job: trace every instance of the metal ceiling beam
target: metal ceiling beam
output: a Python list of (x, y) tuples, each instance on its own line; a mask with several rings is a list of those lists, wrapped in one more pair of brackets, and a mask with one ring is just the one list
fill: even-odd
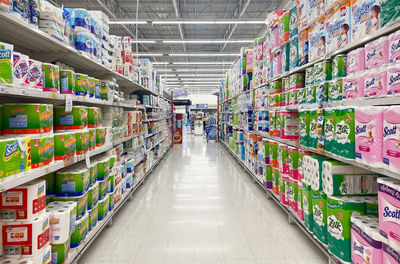
[[(178, 20), (180, 17), (180, 13), (178, 4), (176, 0), (173, 0), (173, 5), (176, 17)], [(179, 24), (179, 32), (182, 40), (183, 38), (184, 40), (184, 36), (183, 29), (182, 25)], [(184, 51), (186, 52), (187, 50), (186, 46), (187, 45), (183, 44)]]

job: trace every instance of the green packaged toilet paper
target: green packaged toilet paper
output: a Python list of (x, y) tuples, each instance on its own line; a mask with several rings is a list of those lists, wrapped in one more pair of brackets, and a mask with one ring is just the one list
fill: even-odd
[(314, 219), (313, 212), (313, 203), (311, 191), (311, 187), (308, 185), (304, 183), (302, 183), (302, 202), (303, 206), (304, 222), (305, 227), (311, 232), (313, 232)]
[(378, 217), (379, 216), (378, 203), (378, 198), (377, 196), (374, 196), (370, 197), (363, 197), (365, 201), (366, 210), (366, 214)]
[(310, 118), (309, 133), (309, 142), (308, 146), (312, 148), (317, 149), (318, 147), (318, 136), (319, 136), (317, 128), (318, 124), (318, 111), (315, 109), (313, 109), (309, 111)]
[(74, 158), (76, 149), (76, 138), (75, 133), (71, 132), (64, 132), (62, 133), (55, 133), (54, 135), (55, 155), (55, 159), (56, 161), (61, 160), (70, 160)]
[(343, 79), (339, 78), (337, 79), (336, 79), (329, 81), (328, 90), (328, 100), (329, 102), (340, 101), (342, 100)]
[(53, 162), (54, 152), (54, 135), (42, 136), (38, 135), (40, 136), (35, 136), (31, 138), (31, 168), (33, 169), (45, 166)]
[(281, 47), (281, 62), (282, 72), (284, 73), (289, 71), (290, 69), (290, 43), (283, 43)]
[(314, 86), (310, 86), (306, 87), (306, 103), (311, 104), (316, 103), (316, 98), (317, 86), (313, 85)]
[(29, 158), (31, 154), (30, 144), (30, 139), (23, 137), (16, 137), (18, 138), (0, 139), (0, 152), (3, 153), (3, 157), (0, 160), (0, 179), (31, 169), (31, 162)]
[(341, 55), (336, 55), (333, 60), (332, 67), (332, 77), (333, 79), (337, 78), (346, 77), (347, 75), (347, 55), (339, 54)]
[(365, 214), (365, 203), (362, 198), (348, 197), (329, 197), (327, 204), (327, 223), (328, 247), (329, 251), (343, 261), (351, 263), (351, 217), (353, 212), (357, 212), (361, 214)]
[(335, 143), (335, 129), (336, 125), (335, 120), (335, 109), (331, 108), (325, 108), (324, 111), (324, 151), (330, 153), (334, 153)]
[(336, 125), (335, 130), (336, 137), (335, 138), (334, 154), (350, 159), (355, 159), (355, 112), (354, 108), (346, 108), (343, 107), (336, 109), (335, 114)]
[(327, 198), (326, 194), (322, 191), (317, 191), (311, 190), (313, 210), (313, 217), (314, 221), (313, 226), (313, 233), (316, 238), (323, 244), (327, 244)]
[(65, 107), (59, 107), (55, 108), (54, 113), (55, 111), (54, 115), (55, 131), (59, 131), (78, 130), (87, 128), (88, 118), (88, 113), (86, 107), (82, 106), (73, 106), (71, 112), (67, 112), (65, 111)]
[(299, 137), (300, 145), (305, 146), (307, 146), (306, 147), (310, 145), (309, 140), (310, 142), (310, 112), (307, 110), (302, 109), (300, 110), (299, 111)]
[(46, 104), (4, 104), (3, 107), (2, 124), (3, 130), (3, 134), (7, 135), (20, 134), (40, 134), (49, 133), (53, 131), (53, 106)]
[(292, 70), (299, 66), (299, 41), (298, 36), (294, 36), (290, 41), (290, 70)]

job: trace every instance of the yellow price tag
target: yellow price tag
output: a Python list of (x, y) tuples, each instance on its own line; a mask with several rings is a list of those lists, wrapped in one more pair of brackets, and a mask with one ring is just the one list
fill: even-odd
[(50, 97), (56, 99), (58, 98), (58, 94), (56, 93), (50, 93)]

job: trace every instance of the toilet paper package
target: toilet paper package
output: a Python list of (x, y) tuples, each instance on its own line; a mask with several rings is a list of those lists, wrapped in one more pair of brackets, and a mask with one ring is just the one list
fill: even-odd
[(295, 5), (290, 9), (289, 14), (289, 39), (290, 39), (298, 34), (298, 26), (299, 22), (298, 17), (297, 6)]
[(310, 118), (309, 131), (309, 137), (308, 146), (315, 149), (318, 149), (318, 140), (319, 132), (317, 128), (319, 127), (318, 116), (319, 118), (318, 110), (314, 109), (313, 109), (309, 111)]
[(392, 33), (389, 37), (389, 63), (391, 63), (391, 64), (400, 62), (400, 31), (396, 31), (398, 32)]
[(320, 20), (322, 15), (324, 15), (326, 10), (325, 5), (325, 1), (312, 0), (308, 0), (308, 16), (309, 24), (313, 24), (316, 21)]
[(79, 73), (75, 73), (75, 95), (82, 96), (86, 96), (88, 93), (89, 82), (89, 78), (88, 75)]
[(383, 129), (383, 107), (369, 107), (360, 107), (356, 109), (355, 114), (355, 133), (356, 137), (355, 141), (356, 145), (356, 161), (377, 168), (382, 167), (382, 163)]
[(89, 131), (86, 129), (75, 133), (76, 139), (76, 154), (77, 156), (86, 154), (88, 152), (89, 146)]
[(299, 40), (298, 36), (295, 36), (291, 38), (290, 43), (290, 69), (292, 70), (299, 66)]
[[(289, 71), (290, 69), (290, 44), (289, 42), (287, 43), (282, 44), (281, 49), (281, 72), (284, 73)], [(282, 90), (280, 91), (284, 92), (288, 90), (285, 89), (285, 86), (282, 86)]]
[(298, 28), (300, 32), (308, 28), (309, 22), (309, 4), (307, 0), (296, 0), (297, 9), (298, 13)]
[(380, 19), (381, 9), (379, 0), (350, 0), (351, 10), (351, 39), (354, 43), (362, 40), (369, 35), (377, 31), (380, 27)]
[(346, 47), (351, 42), (350, 19), (350, 6), (349, 1), (338, 1), (330, 11), (330, 15), (327, 17), (325, 25), (326, 27), (326, 36), (327, 40), (326, 44), (326, 48), (328, 52), (333, 52), (339, 49)]
[(306, 103), (311, 104), (317, 103), (316, 102), (316, 96), (317, 86), (309, 86), (305, 88), (306, 90)]
[(13, 52), (13, 83), (16, 85), (24, 85), (26, 76), (28, 74), (29, 66), (29, 57), (26, 55), (17, 52)]
[(289, 206), (290, 204), (288, 198), (288, 190), (287, 183), (289, 179), (287, 176), (280, 174), (279, 183), (279, 195), (281, 204), (286, 205), (284, 206)]
[(98, 221), (100, 221), (104, 219), (107, 215), (109, 211), (109, 194), (105, 195), (103, 199), (99, 200), (98, 207)]
[(324, 111), (324, 151), (328, 153), (334, 153), (335, 143), (335, 127), (336, 123), (335, 114), (335, 109), (331, 108), (325, 108)]
[(6, 83), (11, 84), (13, 81), (13, 50), (14, 46), (6, 43), (0, 42), (0, 83)]
[(51, 247), (51, 258), (52, 264), (60, 264), (65, 263), (65, 262), (68, 258), (68, 257), (70, 250), (70, 238), (68, 238), (68, 239), (65, 243), (59, 244), (52, 244)]
[(289, 162), (288, 160), (289, 166), (289, 174), (290, 178), (295, 179), (293, 180), (298, 180), (299, 176), (298, 166), (299, 164), (299, 160), (298, 162), (299, 157), (299, 153), (297, 148), (289, 146), (288, 149), (288, 156)]
[(290, 90), (298, 89), (306, 87), (305, 86), (305, 75), (302, 73), (294, 73), (289, 76), (289, 84)]
[(43, 212), (36, 217), (36, 218), (28, 220), (8, 221), (2, 221), (0, 222), (2, 238), (3, 254), (8, 257), (11, 256), (22, 256), (31, 257), (40, 255), (48, 246), (50, 237), (49, 220), (49, 213)]
[(313, 232), (314, 219), (313, 212), (313, 207), (311, 191), (311, 187), (303, 182), (302, 185), (302, 202), (303, 206), (304, 222), (305, 227), (311, 232)]
[(53, 131), (53, 106), (48, 104), (4, 104), (2, 108), (3, 110), (2, 126), (4, 135), (25, 134), (40, 134), (49, 133)]
[(394, 0), (385, 0), (381, 2), (381, 17), (380, 26), (383, 27), (389, 26), (394, 24), (400, 20), (400, 4), (398, 1)]
[(315, 80), (314, 68), (313, 66), (311, 67), (307, 67), (305, 71), (305, 84), (306, 86), (310, 86), (314, 84)]
[(85, 214), (87, 210), (87, 206), (88, 194), (86, 191), (83, 195), (79, 196), (57, 196), (52, 199), (54, 203), (55, 202), (74, 202), (77, 204), (76, 211), (76, 220), (77, 220), (83, 217)]
[(73, 71), (69, 70), (60, 70), (60, 93), (63, 94), (74, 94), (75, 92), (75, 74)]
[(366, 206), (366, 215), (375, 216), (375, 217), (379, 217), (378, 201), (378, 197), (376, 196), (372, 196), (370, 197), (364, 197), (365, 202)]
[(347, 55), (343, 55), (341, 54), (334, 57), (332, 63), (332, 77), (333, 79), (345, 77), (347, 76)]
[(38, 217), (40, 213), (44, 212), (46, 205), (45, 180), (37, 179), (25, 184), (18, 186), (18, 188), (14, 188), (0, 193), (0, 219), (11, 220), (19, 220), (34, 219)]
[(383, 115), (383, 168), (390, 170), (394, 172), (400, 172), (400, 145), (399, 147), (400, 133), (399, 127), (400, 119), (400, 108), (397, 106), (393, 106), (384, 110)]
[(97, 205), (99, 198), (99, 184), (97, 181), (88, 191), (88, 206), (87, 204), (88, 210), (94, 209), (93, 208)]
[(53, 162), (54, 152), (54, 137), (52, 134), (48, 136), (35, 136), (31, 138), (31, 168), (33, 169), (45, 166)]
[(309, 36), (309, 61), (313, 61), (324, 56), (325, 56), (326, 48), (326, 38), (325, 23), (323, 22), (318, 22), (310, 29)]
[(332, 79), (332, 61), (321, 61), (323, 62), (316, 63), (314, 64), (313, 75), (314, 81), (314, 85), (317, 85), (321, 83), (322, 82), (328, 81)]
[(89, 32), (76, 32), (75, 35), (75, 46), (76, 50), (83, 52), (85, 54), (91, 56), (89, 55), (94, 54), (95, 42), (95, 38), (93, 34)]
[(323, 189), (326, 194), (330, 196), (338, 196), (361, 195), (377, 195), (377, 181), (378, 175), (365, 175), (343, 174), (337, 174), (329, 175), (323, 173)]
[(336, 122), (335, 129), (335, 143), (334, 147), (335, 151), (334, 155), (335, 154), (348, 159), (355, 159), (355, 109), (353, 108), (339, 107), (341, 108), (337, 108), (335, 118)]
[(302, 109), (300, 110), (299, 111), (299, 133), (300, 145), (305, 146), (309, 146), (310, 126), (310, 112), (307, 110)]
[(387, 66), (389, 61), (389, 38), (386, 36), (378, 39), (374, 41), (370, 42), (365, 45), (365, 65), (366, 69), (379, 68), (377, 67)]
[(355, 73), (361, 72), (365, 70), (365, 49), (366, 48), (362, 47), (351, 51), (347, 54), (347, 73), (348, 75), (357, 74)]
[(72, 23), (75, 32), (90, 32), (91, 30), (91, 17), (89, 13), (86, 9), (78, 8), (74, 8), (72, 14)]
[(289, 175), (289, 171), (288, 156), (288, 146), (282, 144), (278, 144), (278, 160), (279, 170), (280, 174)]
[(88, 213), (89, 221), (89, 231), (92, 231), (96, 225), (98, 221), (98, 210), (99, 206), (97, 205), (95, 205), (91, 210), (90, 209)]
[(309, 32), (307, 28), (299, 33), (299, 66), (301, 66), (307, 64), (309, 61)]
[(396, 95), (400, 93), (400, 65), (396, 66), (393, 66), (388, 68), (387, 71), (387, 94), (390, 95)]
[(79, 196), (84, 194), (88, 190), (90, 179), (90, 171), (86, 168), (75, 167), (71, 168), (66, 168), (62, 170), (56, 172), (56, 190), (57, 196)]
[(378, 193), (379, 225), (381, 235), (387, 239), (389, 244), (392, 248), (399, 249), (400, 247), (400, 233), (398, 227), (400, 223), (399, 215), (400, 199), (400, 181), (390, 178), (378, 178)]
[(28, 73), (25, 75), (24, 84), (32, 88), (43, 90), (43, 77), (42, 66), (42, 62), (31, 59), (29, 59), (29, 64)]
[(8, 138), (0, 139), (0, 150), (4, 153), (2, 159), (0, 159), (0, 180), (10, 176), (21, 172), (26, 171), (31, 169), (31, 162), (28, 157), (31, 155), (30, 146), (30, 139), (23, 137), (19, 137), (17, 138)]
[(60, 133), (55, 133), (54, 135), (55, 153), (54, 158), (56, 161), (61, 160), (70, 160), (74, 158), (76, 149), (76, 134), (73, 132), (64, 132)]
[(342, 96), (343, 100), (355, 99), (359, 98), (364, 97), (364, 76), (362, 75), (354, 75), (356, 76), (349, 77), (345, 77), (343, 80), (343, 89)]
[(71, 248), (75, 248), (79, 246), (86, 237), (87, 234), (89, 230), (89, 218), (88, 213), (85, 213), (83, 217), (76, 221), (75, 226), (75, 228), (72, 234), (71, 235), (71, 245), (70, 243)]
[(289, 139), (293, 140), (298, 139), (298, 130), (299, 116), (297, 112), (294, 112), (284, 111), (282, 112), (281, 113), (282, 117), (281, 132), (280, 137), (283, 139)]
[(285, 43), (289, 41), (289, 26), (290, 12), (288, 11), (286, 11), (281, 15), (278, 26), (279, 38), (279, 44), (281, 44)]
[(387, 82), (388, 84), (387, 75), (387, 69), (385, 68), (379, 68), (365, 72), (364, 79), (364, 97), (381, 97), (386, 96), (387, 92)]
[(351, 217), (353, 212), (357, 212), (364, 215), (365, 209), (365, 204), (361, 198), (347, 197), (328, 197), (327, 202), (327, 226), (328, 248), (330, 252), (344, 262), (351, 263)]
[(279, 171), (273, 168), (272, 171), (272, 189), (273, 193), (277, 196), (279, 196), (279, 179), (280, 179), (279, 175)]
[(272, 190), (273, 183), (272, 178), (272, 167), (268, 166), (266, 166), (265, 170), (265, 174), (264, 183), (263, 181), (265, 188)]
[(400, 262), (400, 250), (398, 249), (394, 249), (391, 245), (386, 243), (386, 242), (387, 241), (383, 242), (383, 262), (381, 263), (388, 264), (396, 264)]
[(42, 63), (43, 83), (43, 91), (48, 92), (53, 92), (58, 93), (59, 91), (60, 86), (59, 73), (59, 66), (48, 63)]
[(312, 199), (313, 213), (313, 233), (316, 238), (323, 244), (327, 244), (327, 198), (326, 194), (322, 191), (317, 191), (311, 190)]
[(383, 247), (382, 238), (379, 232), (378, 218), (373, 218), (355, 213), (352, 214), (351, 221), (351, 259), (352, 263), (382, 263)]
[(282, 72), (282, 54), (281, 50), (278, 50), (274, 52), (273, 51), (272, 69), (272, 77), (275, 77), (281, 74)]
[(82, 106), (73, 106), (71, 112), (66, 112), (64, 107), (58, 107), (54, 109), (54, 119), (55, 127), (54, 125), (55, 130), (60, 132), (65, 131), (72, 130), (83, 129), (87, 128), (88, 117), (88, 113), (86, 107)]

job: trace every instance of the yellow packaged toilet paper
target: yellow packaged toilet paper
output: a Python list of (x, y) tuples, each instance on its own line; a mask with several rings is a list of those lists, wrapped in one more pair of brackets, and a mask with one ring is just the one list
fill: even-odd
[(22, 220), (16, 221), (2, 220), (0, 221), (1, 231), (3, 250), (3, 254), (8, 257), (11, 256), (18, 256), (31, 257), (40, 255), (49, 245), (50, 236), (49, 221), (49, 214), (46, 212), (42, 212), (38, 217), (31, 220)]
[(9, 190), (0, 193), (0, 219), (18, 220), (23, 219), (32, 219), (38, 217), (38, 215), (44, 211), (46, 207), (45, 181), (41, 179), (37, 179), (25, 184)]

